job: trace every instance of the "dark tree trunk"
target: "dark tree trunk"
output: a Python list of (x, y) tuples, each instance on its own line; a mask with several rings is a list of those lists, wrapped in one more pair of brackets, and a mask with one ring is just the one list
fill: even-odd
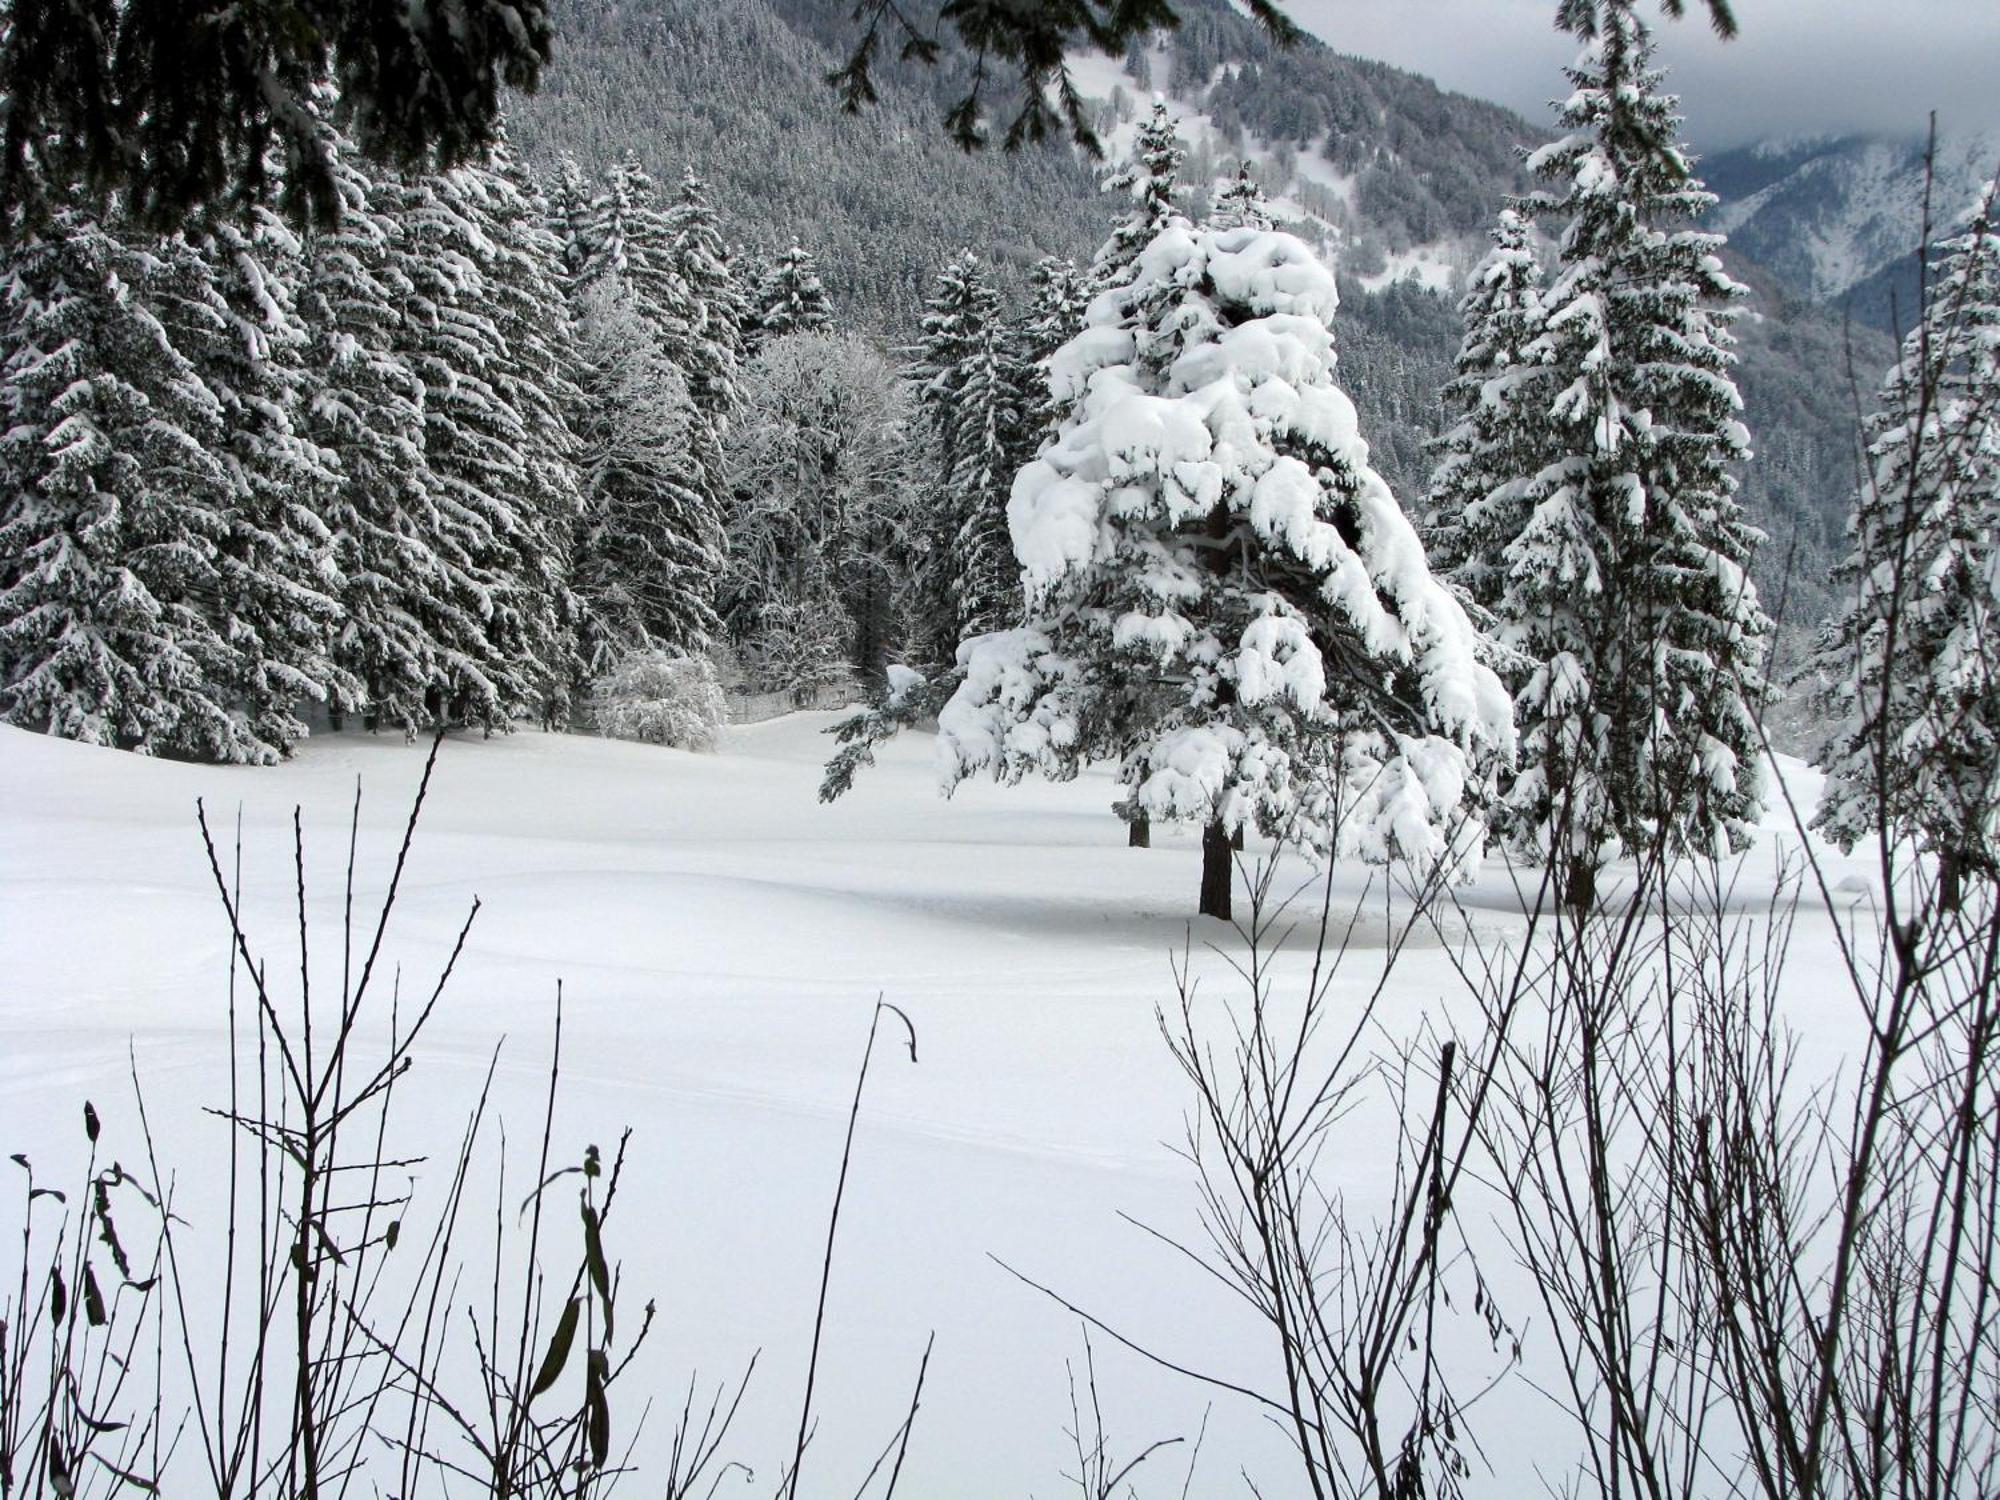
[(1569, 858), (1564, 900), (1578, 917), (1587, 916), (1596, 905), (1597, 889), (1597, 865), (1589, 856), (1577, 855)]
[(1940, 911), (1947, 914), (1956, 913), (1962, 908), (1965, 862), (1957, 851), (1946, 850), (1940, 854), (1938, 864), (1938, 903)]
[(1243, 825), (1238, 825), (1231, 835), (1230, 846), (1233, 851), (1242, 852), (1245, 848), (1245, 831)]
[(1150, 847), (1150, 820), (1144, 813), (1135, 813), (1127, 816), (1128, 832), (1128, 847), (1144, 849)]
[(328, 712), (329, 727), (331, 732), (338, 733), (344, 729), (344, 714), (339, 708), (330, 706)]
[(1199, 910), (1201, 915), (1219, 918), (1226, 921), (1232, 918), (1232, 889), (1233, 865), (1229, 832), (1218, 822), (1209, 824), (1204, 831), (1202, 843), (1203, 858)]

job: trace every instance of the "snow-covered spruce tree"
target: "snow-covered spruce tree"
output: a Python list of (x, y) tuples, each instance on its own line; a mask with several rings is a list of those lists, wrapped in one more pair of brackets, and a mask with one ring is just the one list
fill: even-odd
[(586, 212), (573, 254), (579, 262), (575, 286), (579, 292), (601, 280), (617, 278), (640, 311), (660, 327), (688, 323), (687, 289), (675, 271), (671, 219), (654, 182), (629, 149), (606, 168), (602, 181)]
[(546, 227), (558, 246), (563, 282), (566, 288), (577, 287), (589, 259), (588, 241), (592, 192), (581, 167), (573, 156), (565, 153), (559, 157), (549, 182)]
[[(1027, 287), (1026, 306), (1020, 324), (1019, 336), (1025, 359), (1039, 366), (1080, 331), (1089, 298), (1084, 278), (1073, 262), (1051, 256), (1040, 258), (1031, 269)], [(1046, 387), (1046, 377), (1040, 383)]]
[(666, 357), (636, 299), (613, 277), (596, 282), (584, 295), (577, 327), (583, 395), (579, 425), (585, 493), (582, 532), (575, 549), (575, 587), (582, 606), (579, 653), (585, 678), (598, 679), (631, 654), (660, 648), (691, 656), (705, 651), (719, 627), (715, 609), (717, 580), (724, 565), (720, 516), (688, 474), (688, 440), (697, 417), (684, 376)]
[(1690, 226), (1712, 203), (1675, 138), (1680, 120), (1651, 63), (1652, 37), (1626, 0), (1608, 0), (1582, 58), (1568, 71), (1575, 90), (1558, 112), (1570, 134), (1530, 156), (1530, 169), (1557, 188), (1535, 207), (1561, 220), (1560, 257), (1544, 299), (1545, 325), (1520, 358), (1546, 370), (1548, 396), (1516, 407), (1525, 425), (1521, 528), (1499, 556), (1507, 581), (1495, 604), (1504, 640), (1536, 663), (1516, 697), (1523, 743), (1503, 816), (1511, 842), (1528, 856), (1553, 859), (1571, 905), (1588, 908), (1601, 862), (1621, 850), (1718, 854), (1746, 842), (1763, 805), (1764, 777), (1753, 710), (1769, 627), (1746, 569), (1760, 534), (1742, 518), (1730, 466), (1748, 455), (1727, 332), (1740, 291), (1716, 258), (1721, 238)]
[(903, 536), (912, 526), (911, 414), (905, 385), (878, 352), (857, 336), (798, 332), (768, 344), (745, 370), (745, 403), (731, 442), (732, 507), (727, 526), (729, 558), (723, 611), (734, 646), (759, 688), (806, 695), (854, 673), (873, 679), (882, 676), (895, 632)]
[(402, 307), (398, 347), (423, 386), (424, 448), (436, 519), (445, 531), (455, 565), (451, 579), (466, 617), (478, 621), (478, 631), (448, 641), (457, 658), (453, 686), (438, 706), (444, 719), (502, 730), (520, 715), (540, 716), (567, 657), (559, 629), (564, 530), (572, 518), (538, 485), (547, 468), (515, 398), (526, 393), (522, 382), (511, 378), (513, 354), (500, 328), (491, 280), (502, 199), (516, 215), (527, 210), (485, 166), (402, 182), (396, 191), (396, 241), (411, 294)]
[(571, 715), (570, 690), (578, 674), (576, 635), (582, 608), (572, 592), (574, 542), (582, 519), (581, 447), (571, 420), (581, 410), (580, 363), (572, 320), (560, 291), (562, 272), (560, 245), (548, 226), (550, 212), (535, 182), (502, 135), (479, 174), (485, 301), (506, 355), (488, 374), (497, 397), (519, 422), (522, 463), (514, 473), (524, 486), (513, 497), (523, 521), (523, 569), (526, 581), (544, 597), (538, 617), (539, 711), (545, 727), (562, 727)]
[(1253, 176), (1249, 159), (1239, 161), (1238, 173), (1216, 199), (1208, 220), (1212, 227), (1266, 229), (1273, 227), (1269, 205), (1262, 188)]
[(751, 342), (757, 350), (770, 341), (794, 333), (823, 331), (832, 327), (831, 305), (811, 253), (795, 242), (772, 263), (759, 282), (756, 293)]
[(1820, 680), (1820, 707), (1835, 727), (1815, 757), (1828, 779), (1814, 825), (1845, 850), (1870, 833), (1910, 839), (1940, 859), (1940, 901), (1956, 907), (1964, 875), (1992, 876), (2000, 867), (2000, 607), (1993, 582), (2000, 549), (2000, 217), (1996, 217), (1995, 184), (1966, 232), (1941, 245), (1917, 326), (1906, 339), (1869, 424), (1869, 468), (1852, 521), (1853, 549), (1839, 576), (1855, 591), (1848, 610), (1827, 627), (1810, 667)]
[(1179, 173), (1187, 151), (1165, 102), (1156, 97), (1147, 121), (1139, 128), (1130, 157), (1103, 181), (1103, 191), (1128, 199), (1131, 206), (1093, 258), (1090, 274), (1094, 290), (1123, 284), (1139, 254), (1183, 211), (1186, 190)]
[(927, 478), (913, 543), (912, 581), (905, 600), (904, 658), (929, 670), (951, 661), (960, 640), (1019, 622), (1019, 583), (1005, 516), (1011, 480), (1032, 445), (1033, 385), (1038, 381), (1001, 309), (999, 292), (975, 255), (966, 250), (942, 271), (923, 318), (921, 340), (906, 374), (927, 428)]
[(340, 483), (326, 514), (343, 583), (343, 619), (335, 644), (336, 661), (359, 685), (359, 703), (369, 727), (398, 726), (407, 732), (442, 719), (462, 671), (476, 669), (487, 648), (476, 592), (462, 581), (470, 565), (444, 515), (425, 451), (425, 388), (406, 352), (401, 312), (416, 294), (391, 210), (400, 191), (365, 174), (351, 149), (343, 147), (335, 163), (342, 202), (339, 226), (308, 237), (302, 307), (311, 339), (307, 362), (314, 378), (308, 406), (308, 436), (339, 455)]
[(223, 452), (222, 406), (169, 336), (148, 302), (159, 263), (77, 207), (57, 203), (42, 231), (15, 244), (5, 284), (0, 371), (0, 473), (6, 489), (0, 516), (0, 713), (17, 725), (91, 743), (210, 760), (269, 761), (278, 754), (227, 701), (240, 676), (234, 651), (209, 614), (225, 583), (220, 558), (231, 478)]
[(1009, 514), (1028, 592), (1028, 624), (965, 644), (962, 682), (938, 718), (947, 787), (971, 775), (1072, 777), (1090, 759), (1119, 763), (1132, 805), (1152, 819), (1194, 820), (1205, 828), (1201, 911), (1229, 916), (1231, 834), (1245, 825), (1332, 853), (1404, 859), (1427, 871), (1459, 863), (1480, 841), (1466, 804), (1470, 758), (1512, 745), (1511, 705), (1497, 677), (1477, 660), (1475, 633), (1452, 594), (1429, 574), (1415, 531), (1368, 462), (1351, 403), (1334, 381), (1334, 277), (1296, 237), (1267, 231), (1195, 229), (1176, 219), (1134, 260), (1127, 283), (1096, 298), (1084, 331), (1053, 359), (1054, 380), (1071, 407), (1057, 440), (1016, 478)]
[(1423, 535), (1433, 571), (1459, 587), (1480, 611), (1497, 609), (1508, 584), (1507, 546), (1526, 529), (1531, 513), (1527, 482), (1539, 468), (1546, 447), (1551, 391), (1548, 369), (1524, 357), (1543, 331), (1545, 278), (1523, 215), (1503, 209), (1490, 235), (1493, 247), (1473, 271), (1459, 308), (1465, 329), (1451, 379), (1441, 393), (1449, 425), (1434, 446), (1439, 458), (1431, 476)]
[(685, 372), (696, 407), (723, 433), (739, 401), (738, 380), (744, 357), (743, 328), (751, 316), (748, 296), (737, 275), (733, 256), (724, 239), (704, 181), (691, 172), (683, 178), (677, 199), (667, 215), (670, 264), (691, 302), (691, 322), (678, 332), (682, 344), (668, 349), (668, 356)]
[(219, 452), (231, 482), (208, 501), (223, 519), (216, 561), (223, 585), (208, 606), (235, 659), (233, 691), (258, 739), (283, 753), (307, 732), (296, 711), (305, 702), (349, 704), (358, 687), (333, 661), (333, 642), (342, 620), (342, 580), (333, 559), (334, 540), (323, 519), (340, 484), (336, 457), (305, 436), (306, 402), (314, 380), (306, 362), (310, 334), (297, 305), (303, 266), (300, 240), (273, 210), (259, 209), (243, 224), (220, 222), (198, 247), (178, 235), (158, 242), (154, 252), (161, 265), (154, 299), (170, 337), (216, 397), (223, 417)]

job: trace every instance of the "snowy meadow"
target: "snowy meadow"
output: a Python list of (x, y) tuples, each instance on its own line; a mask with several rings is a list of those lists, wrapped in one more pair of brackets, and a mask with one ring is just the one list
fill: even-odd
[[(560, 982), (565, 1054), (553, 1135), (558, 1163), (633, 1131), (620, 1207), (604, 1234), (625, 1322), (655, 1299), (658, 1319), (612, 1407), (615, 1450), (632, 1440), (637, 1486), (658, 1473), (691, 1376), (701, 1401), (758, 1362), (719, 1460), (737, 1462), (715, 1493), (769, 1493), (789, 1464), (846, 1114), (877, 996), (908, 1013), (919, 1047), (878, 1049), (861, 1103), (830, 1283), (805, 1490), (851, 1494), (903, 1420), (927, 1338), (937, 1335), (900, 1484), (908, 1495), (1073, 1494), (1072, 1370), (1083, 1393), (1083, 1324), (1002, 1267), (1002, 1261), (1167, 1359), (1236, 1385), (1277, 1392), (1285, 1377), (1267, 1330), (1238, 1298), (1148, 1230), (1201, 1246), (1199, 1182), (1183, 1152), (1194, 1098), (1161, 1036), (1156, 1011), (1175, 1007), (1175, 961), (1191, 966), (1211, 1016), (1241, 1010), (1243, 934), (1188, 917), (1198, 853), (1187, 835), (1128, 850), (1109, 776), (1008, 788), (973, 782), (940, 800), (929, 739), (895, 740), (851, 796), (827, 807), (814, 799), (830, 714), (733, 729), (713, 756), (537, 732), (445, 744), (385, 945), (406, 1019), (449, 952), (475, 895), (481, 910), (395, 1110), (411, 1230), (440, 1213), (464, 1122), (498, 1049), (486, 1146), (511, 1150), (505, 1219), (529, 1192)], [(240, 817), (244, 922), (282, 1004), (295, 1004), (298, 958), (290, 815), (302, 808), (313, 966), (324, 995), (338, 992), (344, 854), (359, 783), (357, 907), (370, 911), (388, 876), (424, 754), (392, 737), (317, 737), (279, 770), (173, 765), (8, 731), (0, 738), (10, 809), (0, 832), (10, 977), (0, 1023), (6, 1147), (32, 1159), (38, 1184), (70, 1186), (83, 1166), (85, 1100), (103, 1122), (99, 1153), (143, 1174), (135, 1075), (195, 1265), (183, 1268), (194, 1319), (215, 1318), (227, 1139), (229, 932), (193, 817), (202, 800), (231, 873)], [(1448, 917), (1411, 928), (1408, 897), (1359, 864), (1333, 871), (1334, 1020), (1360, 1014), (1401, 941), (1365, 1047), (1381, 1055), (1476, 1008), (1452, 954), (1521, 943), (1527, 924), (1507, 873), (1489, 869)], [(1090, 1341), (1113, 1469), (1169, 1437), (1129, 1478), (1144, 1493), (1215, 1493), (1299, 1494), (1287, 1436), (1252, 1399), (1161, 1369), (1099, 1330)], [(1471, 1408), (1468, 1493), (1524, 1493), (1578, 1448), (1572, 1420), (1517, 1372)], [(1797, 919), (1785, 999), (1817, 1076), (1840, 1066), (1855, 1024), (1828, 918), (1809, 909)], [(1317, 1173), (1362, 1218), (1390, 1204), (1397, 1153), (1387, 1091), (1368, 1087), (1329, 1134)], [(1555, 1356), (1520, 1269), (1489, 1241), (1481, 1271), (1532, 1372)], [(1774, 826), (1732, 870), (1729, 902), (1755, 946), (1790, 835)], [(1298, 932), (1270, 974), (1275, 1005), (1293, 1007), (1311, 977), (1311, 933), (1324, 889), (1295, 858), (1278, 879), (1304, 885)], [(179, 1484), (197, 1485), (202, 1462), (170, 1358), (161, 1417)], [(1482, 1324), (1453, 1319), (1442, 1347), (1464, 1372), (1502, 1373)], [(1839, 903), (1870, 910), (1869, 864), (1822, 852)], [(489, 1151), (470, 1190), (483, 1225), (496, 1188)], [(1816, 778), (1788, 763), (1787, 784), (1809, 802)], [(379, 1050), (390, 1024), (383, 1009), (362, 1028)], [(136, 1251), (142, 1217), (119, 1220)], [(25, 1205), (7, 1196), (9, 1238)], [(36, 1206), (45, 1234), (62, 1208)]]

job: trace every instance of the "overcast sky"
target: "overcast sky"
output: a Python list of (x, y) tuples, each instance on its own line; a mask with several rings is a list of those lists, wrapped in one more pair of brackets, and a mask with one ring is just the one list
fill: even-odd
[[(1711, 150), (1767, 135), (1858, 131), (1921, 134), (1928, 110), (1935, 108), (1946, 133), (2000, 127), (2000, 0), (1734, 0), (1741, 35), (1723, 44), (1696, 15), (1701, 0), (1689, 0), (1687, 18), (1669, 23), (1655, 11), (1670, 87), (1682, 96), (1691, 140)], [(1548, 101), (1565, 91), (1559, 71), (1577, 47), (1550, 27), (1556, 0), (1286, 0), (1286, 12), (1339, 50), (1390, 62), (1431, 76), (1447, 87), (1497, 100), (1540, 122), (1549, 118)]]

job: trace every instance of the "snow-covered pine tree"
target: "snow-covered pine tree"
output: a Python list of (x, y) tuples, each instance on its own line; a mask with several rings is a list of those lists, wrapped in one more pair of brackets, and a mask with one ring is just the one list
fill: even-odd
[(1039, 259), (1030, 271), (1019, 337), (1024, 358), (1039, 366), (1080, 331), (1089, 298), (1085, 280), (1073, 262), (1050, 256)]
[(744, 357), (743, 328), (750, 315), (749, 299), (737, 276), (732, 253), (724, 239), (704, 181), (691, 172), (683, 178), (677, 199), (667, 216), (670, 264), (692, 304), (693, 316), (681, 333), (682, 346), (666, 351), (686, 375), (695, 406), (723, 433), (739, 401), (738, 380)]
[(1253, 175), (1250, 160), (1244, 159), (1239, 162), (1237, 174), (1216, 199), (1208, 220), (1213, 227), (1267, 229), (1272, 227), (1269, 204), (1261, 187)]
[(1855, 590), (1853, 604), (1825, 630), (1811, 666), (1820, 681), (1819, 706), (1835, 726), (1815, 758), (1828, 779), (1813, 825), (1845, 849), (1871, 833), (1911, 839), (1940, 858), (1940, 901), (1956, 906), (1965, 874), (1992, 875), (2000, 866), (2000, 612), (1992, 583), (2000, 542), (2000, 206), (1996, 182), (1966, 231), (1941, 245), (1918, 325), (1906, 339), (1869, 424), (1869, 467), (1851, 525), (1854, 547), (1839, 576)]
[(148, 305), (160, 262), (78, 208), (58, 201), (41, 231), (14, 244), (4, 291), (4, 346), (0, 346), (0, 473), (6, 493), (0, 513), (0, 711), (11, 723), (86, 742), (209, 760), (269, 761), (278, 754), (228, 702), (240, 675), (235, 652), (209, 614), (225, 583), (220, 556), (231, 478), (223, 452), (223, 408)]
[(686, 330), (699, 321), (688, 288), (677, 272), (672, 220), (655, 183), (629, 149), (609, 165), (586, 213), (578, 241), (581, 264), (572, 284), (577, 294), (603, 280), (615, 278), (641, 314), (654, 326), (664, 344), (686, 342)]
[(342, 200), (339, 225), (307, 239), (303, 310), (312, 341), (307, 361), (315, 379), (309, 402), (309, 436), (340, 457), (340, 484), (327, 515), (344, 584), (343, 621), (335, 645), (336, 662), (360, 684), (360, 706), (370, 726), (415, 727), (441, 720), (463, 663), (476, 663), (484, 654), (484, 623), (473, 591), (461, 582), (469, 565), (444, 517), (425, 451), (425, 389), (406, 354), (400, 311), (416, 294), (391, 212), (399, 190), (369, 177), (344, 142), (336, 160), (336, 184)]
[(303, 702), (349, 704), (358, 687), (333, 661), (333, 641), (342, 619), (341, 590), (332, 536), (323, 520), (340, 483), (336, 457), (305, 436), (306, 402), (313, 381), (305, 361), (310, 334), (296, 304), (303, 272), (301, 242), (274, 210), (257, 209), (245, 224), (221, 221), (198, 247), (178, 235), (159, 242), (155, 252), (163, 267), (155, 300), (170, 337), (214, 394), (224, 417), (219, 451), (230, 477), (229, 487), (209, 500), (224, 522), (216, 559), (223, 585), (209, 607), (236, 660), (232, 689), (259, 740), (283, 753), (307, 732), (296, 711)]
[(496, 321), (487, 270), (495, 248), (489, 190), (500, 183), (486, 167), (468, 167), (399, 184), (396, 240), (412, 295), (403, 303), (398, 346), (423, 386), (424, 448), (436, 513), (455, 564), (451, 582), (466, 616), (478, 620), (479, 629), (442, 642), (455, 658), (452, 687), (439, 706), (447, 719), (503, 730), (518, 716), (541, 714), (566, 655), (559, 640), (560, 517), (544, 517), (533, 446), (524, 417), (511, 401), (520, 385), (505, 381), (513, 357)]
[(1544, 275), (1524, 216), (1510, 208), (1502, 211), (1490, 234), (1492, 248), (1474, 270), (1459, 307), (1464, 331), (1451, 379), (1441, 393), (1449, 425), (1433, 446), (1439, 458), (1431, 476), (1423, 534), (1433, 571), (1459, 587), (1480, 611), (1497, 609), (1509, 579), (1505, 551), (1529, 521), (1528, 481), (1543, 460), (1550, 396), (1547, 369), (1523, 357), (1542, 332)]
[(1005, 516), (1011, 480), (1033, 446), (1039, 373), (1027, 362), (1017, 332), (1003, 316), (998, 290), (975, 255), (966, 250), (943, 270), (924, 315), (922, 339), (906, 374), (929, 429), (930, 482), (926, 485), (905, 615), (905, 658), (932, 670), (953, 660), (959, 642), (969, 636), (1019, 623), (1019, 583)]
[(528, 584), (542, 596), (536, 652), (541, 664), (539, 710), (545, 727), (560, 727), (570, 716), (570, 689), (578, 675), (575, 634), (581, 609), (571, 589), (574, 542), (582, 520), (581, 446), (571, 424), (581, 405), (580, 366), (573, 324), (560, 291), (562, 272), (560, 245), (548, 226), (550, 212), (533, 178), (502, 135), (479, 174), (485, 303), (505, 354), (488, 375), (497, 397), (515, 416), (521, 431), (522, 465), (515, 472), (523, 485), (512, 498), (523, 523), (522, 564)]
[(1195, 229), (1176, 217), (1132, 261), (1126, 282), (1094, 300), (1085, 330), (1053, 359), (1054, 380), (1071, 408), (1056, 440), (1015, 480), (1009, 518), (1027, 587), (1028, 624), (966, 643), (963, 680), (938, 718), (948, 784), (976, 774), (1071, 776), (1093, 758), (1120, 764), (1132, 806), (1151, 818), (1191, 819), (1205, 827), (1201, 911), (1228, 916), (1231, 833), (1251, 822), (1273, 837), (1430, 868), (1460, 862), (1479, 840), (1465, 803), (1470, 758), (1512, 745), (1511, 705), (1497, 677), (1478, 660), (1476, 635), (1452, 593), (1429, 574), (1415, 531), (1367, 460), (1352, 404), (1333, 380), (1334, 278), (1296, 237), (1270, 231)]
[(687, 439), (697, 418), (684, 376), (667, 358), (637, 300), (613, 276), (593, 284), (584, 295), (577, 327), (583, 390), (580, 425), (585, 489), (583, 531), (576, 548), (576, 590), (583, 604), (580, 661), (587, 678), (596, 680), (634, 652), (663, 649), (690, 656), (706, 649), (717, 630), (716, 585), (723, 567), (721, 519), (687, 473)]
[(581, 167), (573, 156), (565, 153), (559, 157), (550, 179), (546, 227), (558, 245), (563, 283), (566, 288), (576, 288), (589, 261), (590, 215), (592, 192)]
[(1139, 254), (1183, 211), (1186, 190), (1179, 173), (1187, 151), (1165, 102), (1156, 96), (1148, 120), (1139, 128), (1130, 157), (1103, 181), (1103, 190), (1127, 199), (1131, 205), (1094, 257), (1090, 273), (1094, 290), (1123, 284)]
[(831, 305), (812, 255), (796, 241), (771, 264), (759, 282), (756, 294), (752, 344), (759, 350), (770, 341), (793, 333), (826, 331), (832, 324)]
[(1713, 203), (1677, 142), (1676, 100), (1661, 92), (1649, 30), (1627, 0), (1605, 0), (1593, 39), (1568, 74), (1575, 89), (1558, 114), (1569, 135), (1531, 155), (1529, 167), (1558, 190), (1536, 204), (1563, 224), (1543, 330), (1521, 357), (1546, 369), (1551, 399), (1520, 408), (1540, 461), (1523, 469), (1525, 525), (1503, 553), (1508, 582), (1496, 609), (1505, 622), (1503, 639), (1537, 663), (1517, 697), (1523, 745), (1505, 816), (1515, 847), (1557, 861), (1572, 905), (1589, 906), (1600, 862), (1618, 849), (1718, 854), (1747, 840), (1763, 804), (1764, 778), (1753, 708), (1769, 627), (1746, 569), (1760, 534), (1741, 517), (1731, 466), (1749, 454), (1730, 353), (1731, 305), (1743, 294), (1716, 258), (1722, 240), (1691, 225)]

